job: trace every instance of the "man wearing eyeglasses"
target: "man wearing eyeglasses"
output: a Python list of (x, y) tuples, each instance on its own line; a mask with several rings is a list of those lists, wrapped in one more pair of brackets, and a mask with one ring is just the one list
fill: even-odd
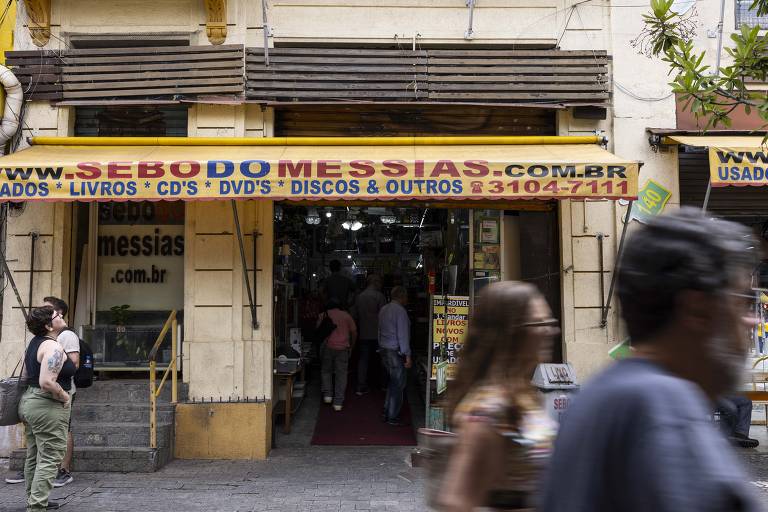
[(749, 230), (739, 224), (706, 218), (699, 210), (683, 209), (639, 227), (629, 239), (618, 269), (618, 293), (623, 317), (632, 341), (633, 356), (622, 360), (593, 378), (576, 397), (564, 416), (546, 482), (540, 510), (545, 512), (738, 511), (749, 512), (763, 510), (753, 493), (748, 478), (731, 446), (710, 418), (715, 403), (721, 396), (735, 392), (744, 381), (742, 376), (749, 344), (745, 331), (756, 324), (750, 309), (756, 298), (749, 288), (750, 274), (755, 262)]

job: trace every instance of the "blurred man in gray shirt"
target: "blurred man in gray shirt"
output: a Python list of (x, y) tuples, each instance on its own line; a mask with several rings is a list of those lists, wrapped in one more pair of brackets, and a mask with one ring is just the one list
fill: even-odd
[(746, 329), (755, 325), (748, 306), (756, 299), (750, 288), (750, 274), (755, 260), (750, 232), (743, 225), (707, 218), (698, 210), (684, 209), (638, 228), (628, 241), (618, 271), (619, 300), (634, 351), (633, 356), (610, 367), (587, 384), (566, 413), (557, 439), (540, 509), (544, 512), (670, 512), (761, 511), (750, 486), (750, 480), (728, 442), (711, 420), (714, 400), (740, 385), (749, 342)]
[(386, 299), (381, 290), (382, 285), (381, 278), (376, 275), (369, 275), (367, 279), (367, 288), (356, 297), (354, 312), (358, 325), (359, 349), (357, 395), (363, 395), (369, 391), (369, 382), (372, 373), (377, 376), (376, 385), (379, 381), (379, 370), (380, 364), (377, 352), (378, 342), (379, 312), (386, 303)]

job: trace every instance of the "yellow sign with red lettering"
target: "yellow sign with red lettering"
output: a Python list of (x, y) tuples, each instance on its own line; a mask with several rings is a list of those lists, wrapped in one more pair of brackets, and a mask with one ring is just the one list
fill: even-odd
[[(326, 199), (331, 200), (419, 199), (424, 200), (468, 199), (474, 200), (595, 198), (634, 199), (637, 195), (638, 162), (626, 162), (596, 147), (584, 154), (584, 145), (555, 146), (443, 146), (423, 147), (397, 146), (375, 147), (342, 146), (300, 147), (216, 147), (127, 146), (97, 147), (75, 146), (37, 146), (0, 159), (0, 201), (69, 200), (89, 201), (188, 200), (261, 198), (284, 200)], [(595, 150), (602, 160), (591, 160)]]

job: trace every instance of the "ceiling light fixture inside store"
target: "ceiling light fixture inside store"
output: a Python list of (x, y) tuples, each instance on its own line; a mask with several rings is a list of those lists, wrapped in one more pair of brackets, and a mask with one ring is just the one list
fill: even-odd
[(360, 230), (363, 226), (362, 222), (358, 220), (350, 218), (342, 223), (342, 227), (347, 230), (356, 231)]
[(387, 209), (386, 209), (384, 213), (380, 217), (382, 224), (388, 225), (393, 224), (397, 222), (397, 216), (395, 216), (391, 210)]
[(343, 229), (347, 230), (356, 231), (360, 230), (363, 226), (361, 221), (357, 220), (357, 216), (359, 212), (359, 208), (351, 208), (347, 207), (347, 219), (341, 224)]
[(333, 214), (331, 208), (326, 208), (325, 210), (325, 214), (326, 218), (331, 218)]
[(305, 218), (305, 222), (310, 225), (319, 225), (321, 220), (316, 207), (309, 207), (307, 210), (307, 214)]

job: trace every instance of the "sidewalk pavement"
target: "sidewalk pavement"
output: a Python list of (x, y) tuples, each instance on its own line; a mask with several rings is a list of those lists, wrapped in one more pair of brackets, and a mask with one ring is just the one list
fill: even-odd
[[(53, 491), (51, 498), (65, 504), (62, 512), (126, 512), (217, 511), (227, 512), (254, 511), (419, 511), (426, 510), (423, 500), (421, 471), (407, 467), (405, 460), (411, 450), (407, 447), (363, 448), (311, 447), (273, 450), (268, 461), (174, 461), (156, 473), (144, 474), (94, 473), (76, 473), (74, 483)], [(24, 484), (9, 485), (0, 482), (0, 512), (24, 512)], [(0, 461), (0, 475), (7, 472), (7, 461)]]
[[(156, 473), (143, 474), (99, 473), (74, 473), (75, 481), (66, 487), (53, 490), (51, 498), (64, 504), (62, 512), (144, 512), (207, 511), (236, 512), (359, 511), (426, 511), (423, 488), (424, 471), (406, 464), (412, 447), (330, 447), (309, 445), (320, 403), (318, 390), (311, 388), (295, 417), (291, 434), (282, 434), (282, 429), (277, 430), (277, 445), (267, 461), (173, 461)], [(763, 426), (753, 425), (750, 434), (761, 442), (760, 448), (738, 451), (750, 474), (750, 481), (764, 502), (768, 502), (768, 430)], [(7, 485), (0, 481), (0, 512), (24, 512), (24, 484)], [(0, 475), (6, 475), (8, 461), (0, 458)], [(417, 404), (418, 400), (410, 389), (412, 403)]]
[[(173, 461), (156, 473), (73, 473), (75, 482), (52, 492), (51, 498), (63, 503), (62, 512), (191, 512), (195, 511), (220, 512), (376, 511), (427, 511), (423, 496), (423, 470), (408, 465), (412, 447), (346, 447), (312, 446), (310, 442), (321, 403), (318, 382), (312, 382), (294, 418), (291, 434), (284, 434), (278, 426), (276, 444), (267, 461)], [(0, 479), (0, 512), (24, 512), (24, 484), (7, 485)], [(7, 474), (7, 460), (0, 459), (0, 476)]]

